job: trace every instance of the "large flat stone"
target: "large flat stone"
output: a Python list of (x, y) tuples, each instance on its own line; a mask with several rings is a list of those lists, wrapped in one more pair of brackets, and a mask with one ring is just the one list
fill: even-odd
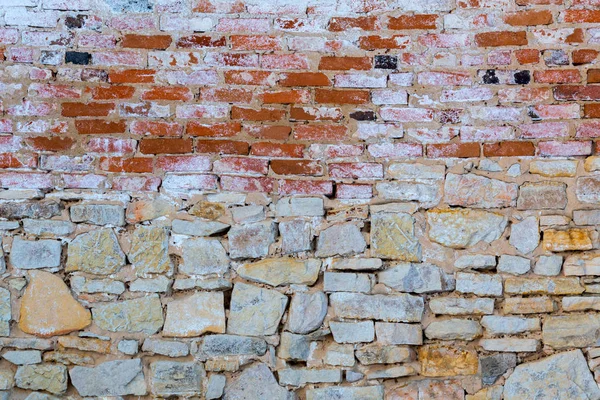
[(257, 363), (244, 369), (241, 374), (227, 383), (223, 398), (225, 400), (255, 400), (259, 399), (280, 400), (293, 400), (295, 397), (293, 393), (278, 385), (278, 384), (273, 374), (265, 364)]
[(398, 213), (374, 213), (371, 218), (371, 252), (373, 256), (385, 259), (392, 259), (406, 261), (413, 261), (417, 262), (421, 260), (421, 246), (414, 232), (414, 226), (415, 220), (410, 214)]
[(317, 244), (317, 249), (315, 255), (318, 257), (328, 257), (338, 255), (348, 255), (362, 253), (366, 247), (366, 243), (359, 229), (355, 224), (349, 223), (334, 225), (321, 231)]
[(62, 246), (60, 241), (56, 240), (24, 240), (19, 237), (15, 237), (13, 241), (10, 256), (10, 262), (15, 268), (24, 269), (58, 268), (61, 263), (61, 258)]
[(163, 312), (160, 300), (156, 294), (144, 297), (112, 303), (97, 304), (92, 310), (94, 322), (102, 329), (114, 332), (128, 332), (130, 333), (141, 332), (149, 335), (158, 332), (163, 325)]
[(389, 287), (402, 292), (425, 293), (441, 292), (454, 289), (454, 280), (451, 274), (447, 274), (440, 268), (434, 265), (425, 263), (402, 263), (377, 273), (377, 281), (384, 284)]
[(147, 393), (142, 364), (140, 359), (133, 359), (129, 360), (118, 360), (105, 362), (93, 367), (86, 367), (76, 366), (69, 371), (69, 375), (75, 388), (81, 396), (115, 396), (134, 395), (141, 396)]
[(236, 225), (232, 226), (228, 233), (229, 245), (229, 254), (232, 259), (253, 258), (262, 258), (268, 255), (270, 245), (274, 242), (277, 231), (274, 223), (269, 221), (244, 225)]
[(271, 259), (265, 259), (254, 263), (244, 264), (237, 269), (237, 273), (243, 278), (248, 280), (273, 286), (278, 286), (294, 284), (313, 285), (316, 281), (318, 277), (321, 264), (321, 261), (316, 259), (300, 260), (289, 258), (273, 258)]
[(167, 273), (171, 271), (172, 267), (168, 252), (168, 233), (166, 229), (161, 227), (149, 227), (140, 225), (136, 227), (131, 238), (131, 247), (128, 253), (128, 259), (134, 266), (137, 275), (142, 275), (156, 273)]
[(577, 347), (588, 347), (600, 345), (600, 316), (596, 314), (582, 314), (578, 315), (548, 316), (545, 320), (542, 330), (542, 336), (544, 344), (556, 349), (563, 349)]
[(193, 337), (202, 335), (206, 332), (219, 333), (225, 333), (225, 320), (224, 297), (223, 292), (197, 292), (190, 296), (182, 298), (173, 299), (167, 306), (167, 310), (165, 322), (163, 330), (163, 335), (177, 337)]
[(188, 275), (205, 275), (216, 274), (223, 275), (229, 268), (229, 259), (223, 246), (218, 239), (200, 238), (191, 238), (183, 242), (182, 249), (182, 255), (183, 261), (179, 266), (179, 272)]
[(322, 292), (306, 293), (300, 292), (296, 292), (292, 298), (290, 305), (290, 309), (286, 326), (289, 331), (299, 334), (307, 334), (321, 327), (327, 312), (327, 296)]
[(341, 318), (372, 319), (393, 322), (420, 322), (421, 320), (424, 308), (424, 303), (421, 297), (406, 294), (384, 295), (370, 295), (359, 293), (336, 292), (330, 295), (330, 301), (334, 314)]
[(518, 189), (518, 185), (474, 174), (457, 174), (449, 173), (446, 177), (444, 188), (444, 200), (447, 204), (466, 207), (483, 208), (498, 208), (513, 207), (516, 203)]
[(235, 283), (231, 297), (230, 312), (227, 327), (227, 333), (251, 336), (261, 336), (272, 335), (276, 333), (281, 319), (287, 306), (288, 297), (276, 291), (242, 283)]
[(102, 275), (107, 275), (117, 272), (121, 267), (125, 265), (125, 255), (122, 251), (116, 236), (112, 229), (99, 229), (78, 235), (68, 246), (68, 255), (66, 267), (66, 271), (81, 271), (93, 274)]
[(499, 238), (504, 231), (507, 223), (506, 217), (500, 214), (480, 210), (460, 209), (454, 209), (440, 210), (432, 210), (427, 212), (427, 218), (429, 226), (429, 238), (433, 241), (442, 245), (453, 248), (464, 248), (473, 246), (482, 241), (490, 243)]
[(201, 364), (193, 361), (189, 362), (156, 361), (150, 364), (151, 376), (151, 392), (155, 395), (163, 397), (176, 396), (199, 396), (202, 391), (202, 381), (205, 376), (205, 372)]

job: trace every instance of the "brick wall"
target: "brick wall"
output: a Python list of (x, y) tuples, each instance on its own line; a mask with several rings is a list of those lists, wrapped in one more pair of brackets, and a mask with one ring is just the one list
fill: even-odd
[(600, 135), (600, 0), (0, 0), (0, 273), (0, 399), (43, 399), (113, 396), (248, 399), (394, 399), (600, 399), (595, 369), (600, 365), (600, 259), (597, 226), (600, 222), (600, 162), (595, 141)]

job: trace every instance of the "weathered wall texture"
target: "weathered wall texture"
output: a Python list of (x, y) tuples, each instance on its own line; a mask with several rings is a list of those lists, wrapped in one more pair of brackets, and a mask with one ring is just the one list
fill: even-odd
[(363, 400), (404, 399), (480, 400), (599, 399), (600, 331), (600, 245), (596, 227), (600, 222), (600, 164), (595, 142), (600, 133), (600, 69), (596, 67), (600, 46), (600, 0), (0, 0), (0, 188), (0, 348), (0, 399), (150, 398)]

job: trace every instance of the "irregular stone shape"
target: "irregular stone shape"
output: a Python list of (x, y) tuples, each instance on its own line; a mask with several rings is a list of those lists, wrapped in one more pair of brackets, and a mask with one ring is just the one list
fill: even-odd
[(372, 370), (368, 370), (366, 375), (366, 379), (372, 380), (373, 379), (390, 379), (404, 377), (418, 374), (417, 371), (413, 366), (407, 365), (402, 365), (400, 366), (395, 366), (389, 367), (379, 368)]
[(448, 347), (440, 345), (426, 345), (418, 348), (419, 360), (421, 363), (421, 372), (422, 376), (435, 377), (466, 375), (475, 375), (478, 371), (479, 362), (477, 352), (473, 350), (460, 348), (456, 346), (452, 347)]
[(41, 351), (37, 350), (14, 350), (5, 352), (2, 357), (13, 364), (20, 365), (37, 364), (41, 362)]
[(165, 197), (161, 196), (154, 199), (143, 199), (130, 203), (129, 204), (126, 211), (126, 218), (128, 223), (136, 223), (154, 219), (176, 212), (177, 208), (173, 202)]
[(504, 400), (517, 400), (538, 398), (551, 399), (583, 399), (596, 400), (600, 399), (600, 390), (588, 368), (585, 358), (580, 350), (574, 350), (549, 356), (539, 360), (518, 365), (505, 382), (504, 395)]
[[(14, 372), (10, 368), (5, 368), (2, 370), (0, 370), (0, 390), (4, 391), (8, 391), (14, 387)], [(3, 400), (11, 400), (8, 396), (8, 392), (3, 392), (5, 393), (0, 392), (0, 396), (5, 396), (0, 398)], [(57, 397), (51, 396), (55, 399), (59, 399)]]
[(19, 327), (23, 332), (38, 336), (47, 337), (64, 334), (74, 331), (83, 329), (91, 323), (90, 312), (73, 298), (67, 286), (58, 276), (42, 271), (31, 271), (29, 283), (21, 300), (20, 310)]
[(219, 374), (212, 374), (209, 378), (205, 395), (206, 400), (212, 400), (220, 398), (223, 394), (226, 383), (226, 376)]
[(358, 348), (355, 352), (356, 357), (360, 362), (360, 363), (365, 365), (382, 364), (396, 364), (411, 361), (413, 358), (413, 353), (409, 347), (396, 346), (392, 345), (383, 345), (375, 343), (373, 344), (365, 345)]
[(205, 376), (205, 372), (201, 364), (193, 361), (186, 362), (156, 361), (151, 363), (150, 367), (151, 373), (151, 391), (154, 395), (167, 397), (172, 396), (197, 396), (201, 394), (202, 380)]
[(183, 357), (189, 355), (189, 348), (187, 343), (172, 341), (152, 339), (149, 338), (144, 340), (142, 351), (157, 354), (164, 355), (170, 357)]
[(490, 315), (482, 317), (481, 322), (482, 326), (485, 328), (487, 333), (491, 335), (506, 335), (517, 334), (534, 331), (539, 331), (541, 327), (539, 318), (528, 318), (504, 316), (492, 316)]
[(375, 327), (377, 342), (382, 344), (401, 345), (399, 344), (412, 345), (422, 345), (422, 330), (420, 324), (389, 323), (387, 322), (376, 322)]
[(299, 334), (307, 334), (321, 327), (327, 312), (327, 296), (322, 292), (306, 293), (300, 292), (296, 292), (291, 300), (287, 323), (287, 329), (292, 332)]
[(562, 268), (563, 260), (562, 256), (554, 255), (550, 256), (540, 256), (534, 267), (534, 272), (536, 275), (555, 276), (559, 274)]
[(276, 231), (275, 223), (269, 221), (259, 223), (244, 225), (235, 225), (228, 231), (229, 249), (231, 259), (252, 258), (259, 258), (266, 257), (269, 252), (269, 246), (275, 241)]
[(380, 182), (376, 184), (376, 189), (378, 194), (382, 199), (409, 202), (415, 201), (416, 202), (436, 205), (440, 200), (441, 196), (441, 186), (437, 181), (424, 183), (418, 182), (401, 182), (393, 181), (391, 182)]
[(378, 386), (349, 387), (335, 386), (331, 387), (310, 389), (306, 393), (306, 400), (335, 400), (339, 399), (350, 400), (384, 400), (384, 386)]
[(494, 268), (496, 265), (496, 257), (491, 255), (464, 255), (457, 258), (455, 262), (454, 266), (459, 269), (477, 269), (475, 270), (483, 269), (485, 270)]
[(541, 294), (565, 295), (570, 294), (581, 294), (585, 289), (580, 283), (578, 278), (560, 278), (556, 277), (546, 278), (521, 278), (515, 277), (513, 278), (507, 278), (504, 283), (505, 292), (508, 294), (519, 294), (524, 295)]
[(279, 200), (276, 205), (275, 211), (277, 216), (282, 217), (291, 217), (295, 216), (310, 217), (318, 217), (324, 215), (324, 202), (322, 198), (310, 197), (303, 198), (299, 197), (286, 197)]
[(209, 221), (200, 219), (191, 221), (176, 219), (172, 221), (172, 233), (194, 236), (211, 236), (211, 235), (224, 232), (229, 229), (230, 225), (215, 221)]
[(82, 276), (72, 276), (70, 281), (72, 290), (78, 293), (97, 293), (122, 294), (126, 290), (124, 282), (117, 281), (110, 279), (88, 279)]
[[(198, 217), (212, 220), (216, 220), (225, 215), (226, 211), (226, 207), (218, 202), (201, 201), (196, 203), (190, 208), (189, 213), (190, 214)], [(245, 201), (245, 197), (241, 201)]]
[(373, 256), (385, 259), (392, 259), (417, 262), (421, 260), (421, 246), (414, 232), (414, 226), (415, 220), (411, 215), (402, 213), (377, 213), (372, 215), (371, 220), (371, 252)]
[(338, 369), (325, 369), (293, 368), (286, 368), (279, 371), (278, 372), (279, 381), (280, 385), (299, 386), (303, 386), (308, 383), (338, 383), (342, 381), (342, 370)]
[(553, 300), (547, 297), (537, 297), (525, 298), (511, 297), (504, 299), (503, 312), (507, 314), (529, 314), (546, 313), (555, 311), (556, 306)]
[(598, 346), (600, 343), (600, 317), (596, 314), (583, 314), (581, 315), (549, 316), (545, 319), (542, 330), (542, 335), (544, 344), (556, 349), (561, 349), (579, 347)]
[(454, 287), (454, 279), (451, 275), (447, 274), (440, 268), (431, 264), (402, 263), (377, 273), (378, 282), (401, 292), (428, 293), (452, 290)]
[(517, 208), (520, 210), (558, 209), (564, 209), (567, 204), (567, 195), (566, 191), (567, 185), (560, 182), (527, 182), (520, 186), (519, 192), (519, 196), (517, 200)]
[(156, 273), (166, 273), (170, 272), (172, 268), (168, 252), (168, 234), (165, 228), (138, 225), (132, 234), (131, 239), (131, 247), (128, 254), (128, 259), (134, 265), (136, 274), (141, 275)]
[(48, 235), (63, 236), (67, 236), (75, 231), (76, 225), (68, 221), (56, 220), (44, 220), (26, 219), (22, 221), (25, 232), (31, 234), (41, 236)]
[(329, 269), (334, 270), (342, 270), (365, 271), (371, 271), (380, 269), (383, 265), (382, 259), (376, 258), (337, 258), (332, 260), (329, 266)]
[(476, 321), (461, 319), (450, 319), (446, 320), (434, 321), (429, 324), (425, 330), (426, 337), (430, 339), (451, 340), (465, 340), (470, 341), (482, 335), (482, 329), (480, 324)]
[(578, 161), (576, 160), (553, 160), (545, 161), (535, 160), (530, 163), (529, 170), (530, 174), (537, 174), (546, 177), (573, 177), (576, 173)]
[(445, 176), (445, 165), (427, 165), (415, 163), (390, 163), (388, 167), (388, 177), (393, 179), (408, 180), (415, 180), (419, 181), (426, 180), (443, 180)]
[(571, 276), (600, 275), (600, 257), (594, 254), (574, 254), (567, 257), (564, 264), (564, 275)]
[(366, 243), (358, 227), (352, 223), (346, 223), (344, 224), (334, 225), (322, 231), (319, 236), (317, 244), (317, 250), (314, 256), (321, 257), (328, 257), (338, 255), (342, 256), (363, 253), (366, 247)]
[(158, 332), (163, 325), (163, 312), (160, 300), (156, 294), (144, 297), (112, 303), (98, 304), (92, 309), (92, 313), (94, 321), (100, 328), (114, 332), (142, 332), (149, 335)]
[(506, 217), (500, 214), (478, 210), (462, 209), (451, 209), (449, 210), (431, 210), (427, 212), (427, 218), (429, 226), (429, 238), (433, 241), (442, 245), (453, 248), (464, 248), (473, 246), (479, 242), (483, 241), (490, 243), (499, 238), (504, 231), (507, 223)]
[(522, 253), (525, 254), (529, 253), (536, 249), (539, 244), (540, 239), (539, 228), (539, 223), (537, 218), (533, 216), (530, 216), (517, 223), (513, 223), (511, 226), (511, 231), (509, 241), (509, 243)]
[(316, 259), (300, 260), (289, 258), (271, 258), (248, 264), (244, 264), (237, 269), (237, 273), (243, 278), (255, 282), (267, 284), (273, 286), (278, 286), (296, 284), (313, 285), (318, 278), (321, 261)]
[(372, 319), (394, 322), (420, 322), (422, 317), (424, 306), (423, 298), (406, 294), (384, 295), (370, 295), (359, 293), (355, 293), (337, 292), (330, 295), (330, 302), (336, 316), (343, 318)]
[(216, 274), (223, 275), (229, 268), (229, 259), (225, 250), (219, 239), (196, 238), (184, 240), (182, 247), (182, 255), (183, 261), (179, 266), (179, 272), (188, 275), (203, 275)]
[(102, 275), (108, 275), (117, 272), (121, 267), (125, 265), (125, 256), (112, 229), (99, 229), (78, 235), (68, 246), (68, 257), (66, 267), (66, 272), (77, 271), (81, 271), (93, 274)]
[(573, 210), (573, 222), (577, 225), (600, 225), (600, 210)]
[(299, 335), (287, 332), (282, 332), (280, 342), (277, 351), (277, 357), (290, 361), (302, 361), (306, 362), (309, 358), (311, 350), (311, 346), (310, 337), (306, 335)]
[(504, 182), (496, 179), (492, 179), (482, 176), (474, 174), (460, 174), (447, 173), (444, 187), (444, 200), (447, 204), (466, 207), (483, 208), (496, 208), (513, 207), (516, 203), (518, 188), (518, 184)]
[(62, 247), (61, 242), (56, 240), (38, 240), (36, 241), (24, 240), (19, 237), (15, 237), (13, 241), (10, 256), (10, 261), (15, 268), (24, 269), (56, 268), (60, 266)]
[(590, 230), (576, 228), (572, 228), (564, 231), (550, 230), (544, 231), (543, 240), (543, 245), (544, 249), (553, 252), (573, 251), (584, 250), (591, 250), (593, 246), (591, 234)]
[(576, 191), (577, 199), (582, 202), (596, 204), (600, 202), (600, 180), (596, 177), (590, 176), (588, 177), (579, 177), (577, 180), (577, 184)]
[(134, 355), (138, 353), (139, 342), (136, 340), (121, 340), (118, 344), (118, 350), (123, 353), (129, 355)]
[(503, 291), (502, 286), (502, 277), (496, 275), (488, 274), (472, 273), (458, 272), (456, 275), (456, 291), (460, 293), (471, 293), (480, 296), (501, 296)]
[(487, 314), (492, 314), (494, 309), (494, 300), (489, 298), (482, 298), (470, 299), (451, 297), (437, 297), (429, 300), (429, 307), (434, 314), (449, 315)]
[(355, 292), (370, 293), (372, 286), (372, 276), (365, 274), (360, 274), (348, 272), (324, 272), (323, 288), (325, 292)]
[(508, 255), (502, 255), (499, 260), (497, 268), (497, 272), (507, 273), (515, 275), (522, 275), (530, 271), (531, 267), (531, 263), (529, 259), (523, 257)]
[(2, 273), (6, 272), (6, 264), (4, 251), (0, 248), (0, 273)]
[(249, 223), (258, 222), (264, 220), (266, 216), (265, 212), (265, 208), (261, 205), (247, 205), (249, 206), (236, 207), (231, 209), (232, 215), (234, 222), (239, 223)]
[(201, 351), (209, 357), (251, 355), (261, 356), (265, 354), (267, 349), (267, 344), (263, 339), (257, 338), (222, 334), (224, 335), (211, 335), (204, 337), (201, 347)]
[(0, 345), (4, 348), (30, 349), (43, 350), (52, 350), (55, 346), (54, 342), (50, 339), (28, 338), (0, 338)]
[(131, 359), (129, 360), (118, 360), (105, 362), (93, 367), (86, 367), (76, 366), (69, 371), (69, 375), (73, 385), (81, 396), (106, 396), (145, 395), (147, 392), (141, 360), (139, 359)]
[(563, 311), (575, 311), (596, 310), (600, 310), (600, 297), (584, 296), (574, 296), (570, 297), (563, 297), (562, 301)]
[[(27, 400), (60, 400), (59, 398), (48, 394), (37, 392), (32, 392), (24, 399)], [(5, 399), (8, 400), (8, 399), (9, 398)]]
[(58, 338), (58, 343), (61, 348), (71, 348), (80, 350), (85, 351), (89, 351), (98, 353), (107, 354), (111, 352), (111, 344), (110, 339), (106, 337), (103, 339), (91, 337), (91, 338), (80, 337), (69, 335), (71, 336), (63, 336)]
[(288, 302), (288, 297), (276, 291), (262, 288), (242, 283), (235, 283), (231, 298), (230, 311), (227, 329), (227, 333), (252, 336), (265, 336), (275, 334)]
[(10, 322), (12, 317), (11, 306), (11, 295), (9, 290), (4, 288), (0, 288), (0, 336), (9, 336), (10, 332)]
[(345, 344), (329, 343), (325, 348), (325, 353), (323, 359), (324, 364), (328, 365), (337, 366), (342, 366), (351, 367), (355, 365), (354, 346), (349, 344)]
[(279, 223), (279, 230), (282, 242), (282, 250), (283, 254), (290, 254), (305, 251), (310, 251), (312, 248), (312, 234), (310, 224), (303, 220), (294, 220), (290, 221), (284, 221)]
[(506, 373), (510, 369), (515, 367), (517, 362), (517, 358), (516, 354), (504, 353), (503, 354), (485, 355), (481, 356), (480, 360), (482, 379), (484, 385), (490, 385), (495, 383), (498, 378)]
[(240, 375), (233, 379), (226, 385), (223, 400), (254, 400), (258, 399), (281, 400), (294, 400), (294, 394), (279, 386), (273, 374), (265, 364), (259, 363), (244, 369)]
[(183, 298), (177, 298), (168, 303), (166, 317), (162, 335), (168, 336), (181, 337), (189, 337), (200, 336), (206, 332), (219, 333), (225, 333), (225, 320), (224, 297), (223, 292), (197, 292), (190, 296)]
[(192, 278), (178, 279), (175, 280), (173, 287), (176, 290), (198, 289), (207, 290), (227, 290), (232, 287), (232, 283), (228, 280), (224, 278), (216, 277), (217, 278), (196, 279)]
[(528, 352), (536, 352), (540, 344), (540, 341), (535, 339), (513, 338), (506, 338), (502, 339), (480, 339), (479, 344), (485, 351), (500, 352), (513, 352), (517, 353)]
[(119, 205), (105, 204), (77, 204), (70, 207), (70, 217), (73, 222), (80, 222), (104, 226), (104, 225), (121, 226), (125, 225), (125, 211), (123, 207)]
[(132, 292), (162, 293), (166, 293), (168, 291), (171, 284), (171, 280), (165, 276), (159, 275), (154, 278), (139, 278), (131, 282), (129, 289)]
[(27, 201), (25, 202), (6, 202), (0, 203), (0, 218), (5, 218), (11, 220), (28, 218), (37, 219), (48, 219), (61, 214), (62, 209), (64, 208), (62, 204), (53, 201), (31, 202)]
[(34, 365), (23, 365), (18, 367), (15, 376), (15, 382), (16, 386), (22, 389), (35, 390), (41, 390), (56, 394), (64, 393), (67, 389), (67, 367), (63, 365), (49, 364), (36, 364)]
[(374, 323), (371, 321), (349, 322), (344, 322), (330, 321), (329, 324), (335, 342), (340, 343), (355, 343), (372, 342), (375, 337)]

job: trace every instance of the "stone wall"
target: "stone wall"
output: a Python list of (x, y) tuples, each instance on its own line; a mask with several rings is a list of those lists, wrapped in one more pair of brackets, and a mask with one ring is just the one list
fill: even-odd
[(600, 258), (597, 226), (600, 222), (600, 163), (595, 143), (600, 134), (600, 0), (0, 0), (0, 338), (0, 399), (149, 399), (153, 398), (359, 400), (457, 400), (600, 399)]

